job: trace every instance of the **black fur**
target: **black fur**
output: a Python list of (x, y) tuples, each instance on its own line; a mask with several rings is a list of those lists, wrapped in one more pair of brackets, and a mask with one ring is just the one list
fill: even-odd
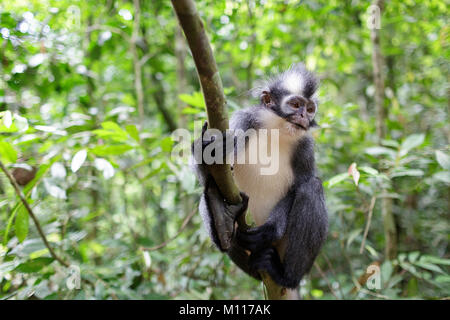
[[(314, 152), (314, 144), (311, 136), (307, 135), (298, 141), (292, 154), (291, 163), (295, 177), (294, 181), (286, 195), (282, 198), (272, 210), (267, 220), (263, 225), (243, 231), (236, 231), (236, 235), (233, 239), (231, 249), (227, 251), (231, 259), (243, 270), (255, 278), (260, 279), (259, 271), (264, 271), (269, 273), (272, 279), (280, 285), (290, 288), (298, 287), (301, 279), (310, 269), (326, 237), (328, 227), (326, 207), (321, 180), (316, 175)], [(220, 195), (217, 186), (212, 178), (204, 167), (197, 170), (200, 180), (206, 181), (204, 194), (202, 198), (205, 203), (206, 212), (201, 212), (205, 222), (215, 244), (221, 249), (214, 226), (212, 210), (220, 210), (225, 213), (233, 212)], [(260, 129), (263, 125), (258, 117), (258, 110), (266, 107), (263, 103), (256, 107), (240, 110), (233, 115), (231, 127), (235, 129), (247, 130), (251, 128)], [(278, 116), (285, 118), (280, 108), (280, 104), (284, 96), (290, 94), (282, 85), (283, 74), (271, 80), (265, 90), (269, 90), (274, 103), (270, 108)], [(294, 72), (302, 79), (304, 84), (302, 92), (303, 96), (310, 99), (317, 89), (318, 83), (313, 74), (306, 70), (302, 64), (293, 66), (288, 72)], [(284, 253), (281, 258), (278, 251), (280, 247), (284, 247)], [(314, 119), (310, 119), (309, 128), (316, 125)], [(251, 251), (249, 256), (245, 250)]]

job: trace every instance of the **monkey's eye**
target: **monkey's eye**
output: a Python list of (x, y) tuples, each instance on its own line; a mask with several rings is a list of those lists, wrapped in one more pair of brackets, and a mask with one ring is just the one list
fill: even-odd
[(297, 109), (301, 106), (300, 105), (298, 102), (294, 101), (292, 102), (290, 102), (289, 105), (293, 108)]
[(315, 104), (313, 102), (309, 102), (311, 103), (308, 103), (307, 108), (307, 112), (310, 113), (314, 113), (316, 109)]

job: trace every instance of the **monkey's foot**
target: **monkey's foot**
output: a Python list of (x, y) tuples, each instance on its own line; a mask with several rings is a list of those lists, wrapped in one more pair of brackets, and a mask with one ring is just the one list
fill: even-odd
[(263, 271), (268, 272), (271, 277), (276, 281), (278, 279), (283, 277), (284, 272), (284, 268), (282, 264), (281, 260), (277, 251), (274, 247), (270, 247), (258, 252), (251, 254), (249, 262), (250, 269), (254, 272), (258, 272)]
[(274, 240), (275, 236), (275, 228), (271, 225), (263, 225), (259, 227), (247, 229), (246, 231), (238, 230), (236, 234), (237, 241), (240, 246), (252, 252), (258, 252), (271, 246)]

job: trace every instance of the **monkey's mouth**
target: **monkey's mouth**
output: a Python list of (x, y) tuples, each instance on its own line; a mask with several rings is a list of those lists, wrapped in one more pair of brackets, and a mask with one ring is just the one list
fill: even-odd
[(307, 131), (309, 127), (309, 122), (307, 118), (296, 114), (290, 117), (289, 117), (288, 121), (297, 127), (297, 128)]
[(308, 125), (305, 123), (301, 121), (296, 121), (291, 119), (289, 122), (289, 123), (293, 124), (296, 128), (306, 131), (308, 130)]

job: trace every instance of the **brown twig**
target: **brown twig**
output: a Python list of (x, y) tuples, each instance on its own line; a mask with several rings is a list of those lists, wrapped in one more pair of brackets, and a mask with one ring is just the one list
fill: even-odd
[(50, 245), (41, 227), (39, 222), (30, 206), (23, 195), (18, 185), (13, 176), (12, 176), (4, 165), (2, 161), (0, 161), (0, 168), (5, 174), (9, 180), (19, 198), (28, 212), (29, 215), (32, 219), (35, 225), (37, 230), (45, 245), (49, 251), (50, 255), (62, 265), (69, 268), (69, 264), (60, 258), (54, 251)]
[(366, 225), (363, 237), (360, 249), (360, 254), (362, 254), (364, 249), (366, 239), (369, 231), (372, 218), (373, 211), (375, 204), (376, 198), (374, 195), (371, 199), (371, 201), (369, 207), (368, 219)]
[(336, 299), (340, 300), (340, 299), (334, 290), (328, 278), (321, 268), (317, 262), (314, 262), (314, 266), (317, 270), (321, 276), (326, 282), (328, 287), (333, 295)]
[[(228, 129), (228, 115), (226, 111), (226, 100), (223, 91), (222, 83), (209, 41), (193, 0), (172, 0), (172, 4), (185, 35), (193, 56), (201, 86), (205, 101), (209, 128), (214, 128), (224, 132)], [(229, 164), (211, 165), (211, 172), (221, 192), (227, 201), (232, 204), (237, 204), (242, 201), (239, 190), (234, 183)]]

